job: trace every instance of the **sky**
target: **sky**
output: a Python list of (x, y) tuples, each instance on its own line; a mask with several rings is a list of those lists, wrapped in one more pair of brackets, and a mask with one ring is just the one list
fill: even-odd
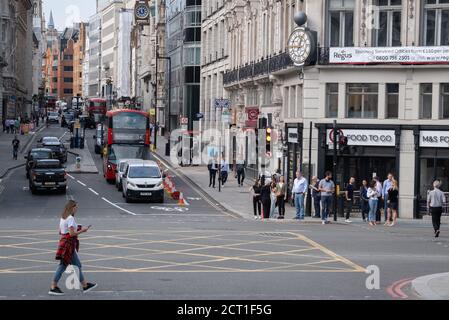
[(87, 21), (89, 17), (96, 13), (96, 0), (43, 0), (44, 11), (45, 15), (46, 24), (48, 24), (51, 9), (53, 12), (53, 16), (56, 28), (61, 31), (68, 26), (72, 26), (74, 22)]

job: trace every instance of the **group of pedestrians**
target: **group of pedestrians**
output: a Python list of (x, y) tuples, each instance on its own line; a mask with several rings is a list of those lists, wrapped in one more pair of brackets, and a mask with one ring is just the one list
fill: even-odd
[(20, 119), (18, 118), (16, 119), (4, 119), (3, 122), (3, 132), (7, 133), (8, 134), (19, 134), (20, 132)]
[(287, 185), (284, 177), (277, 174), (271, 176), (271, 178), (266, 178), (263, 176), (255, 181), (254, 185), (249, 189), (252, 195), (254, 216), (255, 219), (268, 219), (276, 217), (276, 208), (277, 210), (277, 219), (285, 219), (285, 203), (287, 200)]
[(211, 187), (215, 188), (216, 183), (217, 173), (219, 173), (218, 179), (222, 182), (221, 183), (222, 187), (227, 182), (229, 174), (229, 164), (223, 159), (219, 162), (216, 157), (215, 158), (211, 158), (207, 166), (209, 173), (209, 187)]

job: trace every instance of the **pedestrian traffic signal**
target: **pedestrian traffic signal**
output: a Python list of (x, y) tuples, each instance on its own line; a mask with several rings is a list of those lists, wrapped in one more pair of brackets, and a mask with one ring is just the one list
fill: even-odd
[(266, 127), (266, 153), (270, 153), (271, 151), (271, 144), (272, 138), (271, 133), (272, 135), (272, 130), (269, 126), (267, 129)]

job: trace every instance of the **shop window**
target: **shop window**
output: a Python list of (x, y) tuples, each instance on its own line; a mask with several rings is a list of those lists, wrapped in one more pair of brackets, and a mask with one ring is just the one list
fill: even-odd
[(326, 118), (337, 118), (338, 116), (338, 83), (328, 83), (326, 87), (327, 94), (326, 101)]
[(391, 119), (397, 119), (398, 117), (399, 101), (399, 84), (398, 84), (392, 83), (394, 84), (386, 84), (386, 99), (387, 97), (386, 106), (387, 107), (386, 114), (386, 118)]
[(378, 84), (353, 84), (349, 83), (347, 86), (347, 118), (357, 118), (372, 119), (377, 118), (378, 114)]
[(441, 108), (440, 115), (441, 113), (441, 118), (445, 119), (449, 119), (449, 83), (444, 83), (440, 85), (440, 93), (441, 97), (440, 98)]
[(420, 194), (423, 199), (426, 199), (427, 195), (427, 192), (433, 189), (432, 184), (435, 179), (442, 181), (441, 190), (448, 193), (449, 189), (449, 159), (424, 158), (420, 160)]
[(402, 0), (378, 0), (373, 2), (377, 9), (374, 12), (374, 19), (375, 27), (373, 31), (373, 45), (380, 47), (401, 46), (401, 26), (402, 4)]
[(424, 83), (420, 85), (420, 119), (431, 119), (432, 117), (432, 84), (430, 83)]
[(353, 40), (354, 18), (354, 14), (355, 0), (328, 0), (328, 16), (327, 20), (328, 26), (328, 42), (330, 47), (349, 47), (354, 45)]
[(438, 46), (449, 45), (449, 0), (424, 0), (423, 21), (423, 45), (432, 46)]
[(269, 84), (267, 85), (266, 85), (263, 93), (263, 97), (264, 99), (263, 104), (266, 105), (271, 105), (272, 103), (272, 97), (273, 89), (273, 85)]

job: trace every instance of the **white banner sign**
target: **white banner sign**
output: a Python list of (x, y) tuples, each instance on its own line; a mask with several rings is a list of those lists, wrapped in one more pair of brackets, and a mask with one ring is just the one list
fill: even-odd
[(330, 47), (329, 62), (332, 64), (356, 64), (385, 63), (416, 64), (426, 64), (445, 63), (449, 64), (449, 46), (437, 46), (433, 47)]
[(420, 147), (430, 147), (445, 148), (449, 148), (449, 131), (421, 131), (420, 134)]
[[(344, 129), (340, 129), (344, 136), (348, 137), (348, 146), (379, 146), (390, 147), (396, 145), (396, 138), (394, 130), (366, 130)], [(327, 144), (331, 146), (333, 145), (333, 130), (328, 128), (327, 133)]]
[(298, 143), (298, 129), (296, 128), (288, 128), (288, 142), (291, 143)]

